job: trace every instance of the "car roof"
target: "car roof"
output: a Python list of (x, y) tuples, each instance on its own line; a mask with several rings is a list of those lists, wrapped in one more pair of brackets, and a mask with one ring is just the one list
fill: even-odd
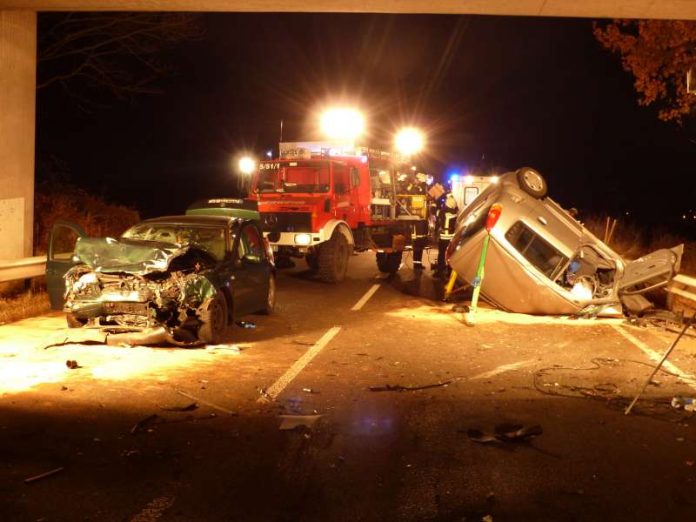
[(169, 224), (194, 225), (219, 226), (223, 226), (234, 223), (240, 224), (249, 220), (242, 219), (228, 216), (216, 215), (175, 215), (173, 216), (166, 216), (148, 219), (140, 222), (139, 224), (146, 223), (150, 223), (154, 224), (158, 223)]

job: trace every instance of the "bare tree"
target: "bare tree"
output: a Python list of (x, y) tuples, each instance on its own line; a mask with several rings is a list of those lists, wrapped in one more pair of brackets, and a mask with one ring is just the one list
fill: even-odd
[(43, 14), (40, 19), (39, 48), (38, 89), (60, 86), (71, 96), (82, 102), (93, 102), (95, 97), (108, 93), (119, 99), (125, 99), (137, 94), (158, 92), (154, 81), (173, 71), (163, 58), (163, 54), (180, 42), (198, 39), (203, 33), (200, 16), (186, 13), (138, 13), (104, 12), (91, 13)]
[(696, 106), (696, 96), (687, 92), (686, 85), (686, 71), (696, 64), (696, 23), (691, 21), (647, 20), (633, 21), (617, 20), (612, 22), (596, 23), (594, 30), (595, 37), (605, 48), (619, 55), (624, 69), (633, 75), (639, 104), (646, 106), (655, 105), (658, 109), (659, 118), (665, 121), (683, 122), (685, 118), (691, 117)]

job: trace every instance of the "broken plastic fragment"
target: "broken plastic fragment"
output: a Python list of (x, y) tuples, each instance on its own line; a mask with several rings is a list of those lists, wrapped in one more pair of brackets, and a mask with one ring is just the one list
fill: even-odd
[(306, 427), (311, 429), (313, 426), (322, 415), (280, 415), (281, 423), (278, 430), (293, 430), (299, 427)]

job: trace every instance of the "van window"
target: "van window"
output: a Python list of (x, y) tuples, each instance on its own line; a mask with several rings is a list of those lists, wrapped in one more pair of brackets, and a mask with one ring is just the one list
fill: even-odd
[(563, 254), (522, 222), (518, 221), (509, 229), (505, 235), (506, 239), (534, 266), (545, 275), (551, 279), (555, 279), (559, 271), (565, 264), (569, 260)]

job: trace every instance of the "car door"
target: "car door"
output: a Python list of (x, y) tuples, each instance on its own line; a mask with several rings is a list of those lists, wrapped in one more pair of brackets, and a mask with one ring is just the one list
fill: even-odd
[(47, 290), (52, 310), (61, 310), (64, 304), (65, 288), (64, 276), (68, 270), (78, 263), (73, 257), (77, 240), (86, 235), (84, 231), (79, 225), (63, 221), (57, 221), (53, 226), (49, 238), (46, 271)]
[(683, 244), (671, 249), (661, 249), (633, 261), (627, 263), (618, 285), (619, 295), (630, 295), (641, 294), (656, 288), (665, 287), (679, 271), (684, 246)]
[(244, 315), (262, 310), (265, 305), (271, 271), (271, 265), (266, 253), (261, 233), (256, 225), (252, 222), (247, 222), (240, 229), (236, 248), (233, 254), (235, 268), (233, 293), (234, 297), (234, 314), (236, 319)]

